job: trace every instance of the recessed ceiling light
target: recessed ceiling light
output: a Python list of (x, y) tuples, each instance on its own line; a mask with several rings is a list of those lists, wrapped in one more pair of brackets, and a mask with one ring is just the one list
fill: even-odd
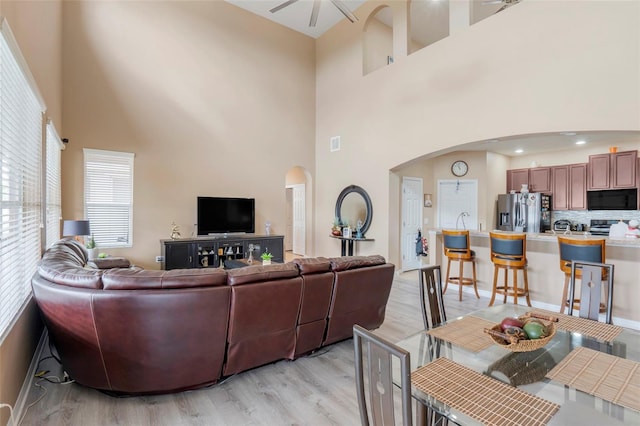
[(522, 153), (525, 151), (522, 149), (517, 149), (516, 148), (515, 153)]
[(567, 136), (575, 136), (576, 134), (576, 132), (561, 132), (558, 134), (562, 135)]
[(582, 145), (586, 144), (586, 141), (584, 140), (580, 140), (574, 143), (577, 145)]

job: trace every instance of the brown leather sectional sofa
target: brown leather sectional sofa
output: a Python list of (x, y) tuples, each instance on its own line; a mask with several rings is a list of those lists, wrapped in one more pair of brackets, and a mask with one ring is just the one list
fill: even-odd
[(165, 393), (197, 388), (215, 383), (224, 377), (282, 359), (294, 359), (328, 345), (351, 337), (354, 323), (373, 330), (382, 324), (393, 278), (394, 265), (387, 263), (382, 256), (298, 259), (290, 263), (248, 267), (226, 271), (218, 269), (144, 270), (135, 267), (100, 270), (86, 267), (87, 253), (83, 246), (72, 240), (62, 240), (46, 251), (32, 282), (34, 296), (65, 369), (77, 383), (114, 393), (135, 394)]

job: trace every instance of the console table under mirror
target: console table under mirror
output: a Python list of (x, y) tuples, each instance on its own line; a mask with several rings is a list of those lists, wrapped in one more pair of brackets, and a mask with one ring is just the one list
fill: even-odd
[(353, 255), (355, 243), (359, 241), (374, 241), (370, 238), (366, 238), (366, 234), (371, 224), (373, 212), (371, 200), (367, 192), (361, 187), (354, 185), (350, 185), (342, 190), (337, 199), (335, 209), (335, 216), (342, 225), (351, 229), (351, 233), (340, 236), (331, 235), (331, 238), (341, 239), (341, 256)]

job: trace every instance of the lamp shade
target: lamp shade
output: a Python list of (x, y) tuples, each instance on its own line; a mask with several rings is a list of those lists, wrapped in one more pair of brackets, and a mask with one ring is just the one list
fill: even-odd
[(90, 235), (90, 225), (88, 220), (64, 220), (63, 225), (63, 230), (62, 237), (71, 236), (85, 236)]

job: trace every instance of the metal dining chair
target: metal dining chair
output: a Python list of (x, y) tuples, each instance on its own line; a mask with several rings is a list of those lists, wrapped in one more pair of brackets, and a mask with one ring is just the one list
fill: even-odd
[[(572, 261), (569, 286), (569, 294), (570, 300), (575, 300), (576, 280), (579, 270), (581, 276), (579, 316), (598, 321), (603, 304), (605, 308), (605, 323), (612, 324), (613, 287), (614, 271), (614, 265), (595, 262), (576, 261)], [(602, 286), (606, 281), (606, 302), (602, 303)], [(569, 304), (568, 314), (572, 316), (574, 307), (573, 304)]]
[[(606, 252), (605, 239), (594, 239), (574, 238), (558, 236), (560, 264), (560, 268), (565, 275), (560, 312), (563, 313), (566, 307), (571, 305), (575, 309), (580, 307), (580, 299), (574, 296), (569, 300), (568, 295), (569, 285), (571, 274), (572, 261), (602, 263), (606, 263)], [(606, 312), (606, 306), (602, 302), (599, 309), (601, 313)], [(576, 277), (581, 279), (582, 269), (578, 268), (576, 271)], [(603, 274), (606, 274), (607, 269), (603, 269)], [(603, 275), (602, 279), (606, 279), (606, 275)]]
[(419, 271), (419, 284), (421, 308), (425, 331), (440, 325), (446, 321), (446, 315), (444, 305), (440, 265), (423, 266)]
[[(395, 356), (400, 362), (401, 371), (400, 390), (402, 402), (402, 421), (404, 426), (412, 426), (412, 415), (410, 353), (403, 349), (370, 332), (358, 325), (353, 326), (357, 396), (362, 426), (376, 425), (395, 425), (394, 388), (392, 373), (392, 360)], [(369, 413), (365, 392), (363, 347), (366, 347), (367, 359), (366, 367), (368, 379), (369, 402), (372, 413)]]
[[(441, 269), (440, 265), (431, 265), (423, 267), (419, 270), (419, 283), (420, 299), (423, 322), (425, 330), (429, 330), (442, 324), (447, 321), (444, 303), (441, 276)], [(441, 426), (449, 424), (447, 418), (434, 410), (423, 406), (419, 406), (417, 412), (417, 418), (426, 425)], [(440, 342), (436, 341), (429, 345), (429, 350), (433, 352), (429, 357), (436, 358), (440, 355)]]

